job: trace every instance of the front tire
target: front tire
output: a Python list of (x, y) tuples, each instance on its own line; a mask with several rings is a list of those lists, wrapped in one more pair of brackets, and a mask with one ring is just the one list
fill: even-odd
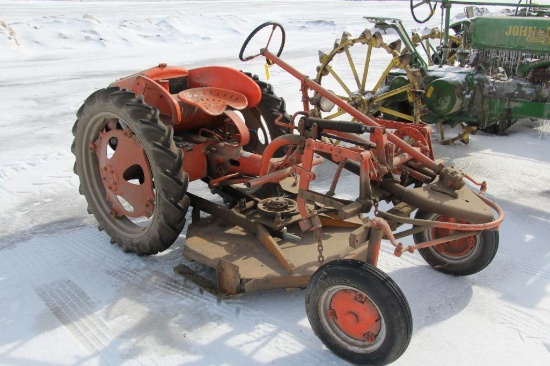
[(72, 150), (76, 158), (75, 173), (80, 177), (80, 191), (88, 203), (88, 212), (94, 215), (99, 224), (98, 228), (105, 231), (111, 238), (111, 242), (119, 244), (124, 250), (142, 255), (156, 254), (167, 249), (178, 237), (185, 224), (185, 217), (190, 201), (186, 195), (188, 176), (182, 169), (182, 152), (174, 144), (172, 127), (163, 125), (159, 120), (159, 111), (147, 105), (131, 92), (112, 87), (94, 92), (79, 109), (73, 131), (74, 139)]
[[(498, 250), (499, 238), (499, 232), (486, 230), (479, 234), (425, 248), (419, 249), (419, 253), (426, 261), (432, 267), (440, 272), (457, 276), (464, 276), (473, 274), (482, 270), (490, 264), (494, 258)], [(416, 244), (440, 238), (451, 234), (450, 230), (441, 228), (430, 228), (422, 232), (414, 234), (413, 239)], [(418, 210), (414, 218), (419, 219), (435, 221), (464, 223), (442, 215)]]
[(406, 298), (392, 279), (379, 269), (361, 261), (353, 260), (335, 260), (322, 265), (313, 275), (306, 291), (306, 310), (309, 321), (315, 333), (330, 350), (340, 357), (355, 364), (384, 365), (397, 360), (407, 348), (412, 334), (412, 315)]

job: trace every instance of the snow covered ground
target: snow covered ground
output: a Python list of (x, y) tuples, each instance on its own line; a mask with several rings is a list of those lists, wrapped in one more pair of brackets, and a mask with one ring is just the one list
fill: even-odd
[[(255, 60), (243, 65), (237, 58), (240, 45), (251, 30), (268, 19), (282, 23), (287, 31), (287, 46), (282, 57), (303, 72), (314, 76), (318, 50), (328, 50), (344, 30), (356, 36), (369, 25), (362, 16), (401, 17), (407, 29), (419, 28), (410, 17), (408, 1), (213, 1), (152, 2), (0, 1), (0, 182), (0, 364), (19, 365), (78, 364), (220, 364), (333, 365), (346, 364), (325, 348), (312, 332), (304, 311), (304, 291), (266, 291), (220, 300), (173, 273), (172, 268), (183, 261), (181, 253), (185, 235), (165, 253), (147, 258), (124, 253), (96, 228), (96, 220), (86, 213), (87, 204), (78, 192), (79, 181), (72, 171), (74, 158), (70, 151), (75, 113), (88, 95), (116, 79), (163, 62), (184, 66), (225, 65), (263, 75), (263, 62)], [(490, 266), (478, 274), (460, 279), (433, 271), (417, 253), (394, 257), (389, 244), (385, 246), (378, 265), (398, 283), (410, 303), (414, 321), (414, 334), (408, 349), (395, 365), (550, 365), (550, 132), (547, 126), (527, 120), (514, 125), (507, 136), (473, 135), (469, 145), (435, 146), (438, 157), (489, 183), (489, 197), (500, 203), (508, 215), (500, 231), (500, 250)], [(270, 78), (277, 94), (286, 98), (288, 112), (300, 110), (299, 84), (274, 66)], [(440, 25), (438, 15), (428, 26)], [(452, 12), (460, 15), (463, 8), (455, 7)]]

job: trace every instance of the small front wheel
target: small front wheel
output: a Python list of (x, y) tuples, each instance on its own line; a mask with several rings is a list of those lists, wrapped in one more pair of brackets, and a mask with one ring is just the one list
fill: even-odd
[[(441, 272), (457, 276), (462, 276), (474, 274), (482, 270), (489, 265), (497, 253), (499, 241), (499, 232), (486, 230), (479, 234), (425, 248), (419, 249), (419, 252), (429, 265)], [(413, 235), (415, 244), (437, 239), (453, 234), (449, 229), (439, 228), (431, 228)], [(444, 222), (467, 223), (442, 215), (418, 210), (414, 218), (418, 219)]]
[(377, 268), (361, 261), (341, 259), (329, 262), (320, 267), (313, 275), (306, 291), (306, 310), (309, 321), (315, 333), (330, 350), (343, 359), (356, 364), (385, 365), (398, 359), (408, 347), (412, 333), (412, 316), (407, 300), (395, 282), (383, 272)]

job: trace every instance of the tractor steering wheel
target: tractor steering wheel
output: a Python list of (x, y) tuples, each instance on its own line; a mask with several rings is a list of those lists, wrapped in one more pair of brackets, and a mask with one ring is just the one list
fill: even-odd
[[(261, 55), (262, 50), (267, 50), (272, 39), (276, 29), (279, 28), (281, 33), (281, 43), (278, 51), (276, 55), (278, 57), (280, 56), (284, 47), (285, 41), (285, 32), (284, 28), (280, 24), (272, 22), (267, 22), (262, 24), (252, 31), (248, 37), (247, 37), (242, 46), (239, 53), (239, 59), (244, 62), (248, 61), (257, 57)], [(260, 50), (260, 53), (253, 55), (245, 57), (243, 55), (249, 43), (252, 39), (259, 31), (269, 26), (272, 27), (266, 46)]]
[[(425, 23), (432, 18), (433, 14), (434, 15), (437, 2), (435, 0), (433, 4), (432, 5), (432, 0), (410, 0), (410, 7), (412, 16), (415, 21), (420, 24)], [(415, 13), (415, 9), (425, 4), (427, 4), (429, 9), (429, 14), (425, 19), (421, 20), (419, 20)]]

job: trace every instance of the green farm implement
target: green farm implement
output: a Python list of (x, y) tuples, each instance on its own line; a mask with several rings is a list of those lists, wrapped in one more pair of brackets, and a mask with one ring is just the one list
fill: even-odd
[[(435, 13), (437, 4), (441, 4), (443, 31), (434, 29), (423, 35), (413, 32), (410, 36), (398, 18), (366, 18), (378, 31), (372, 32), (367, 28), (357, 39), (346, 33), (334, 43), (332, 51), (326, 54), (321, 52), (316, 80), (348, 103), (369, 115), (416, 123), (462, 125), (464, 131), (458, 136), (445, 142), (457, 140), (468, 143), (469, 133), (479, 129), (491, 133), (501, 133), (520, 118), (550, 120), (550, 5), (475, 2), (447, 0), (435, 1), (410, 1), (413, 18), (420, 23), (426, 23)], [(341, 119), (347, 112), (333, 106), (321, 106), (314, 97), (314, 115)], [(372, 78), (376, 51), (391, 55), (383, 73)], [(466, 5), (464, 18), (451, 24), (451, 8), (453, 4)], [(486, 16), (487, 11), (477, 6), (513, 6), (503, 14)], [(398, 40), (388, 44), (384, 42), (382, 34), (392, 30), (400, 36)], [(347, 62), (333, 62), (341, 54), (346, 54)], [(433, 42), (440, 42), (435, 48)]]

